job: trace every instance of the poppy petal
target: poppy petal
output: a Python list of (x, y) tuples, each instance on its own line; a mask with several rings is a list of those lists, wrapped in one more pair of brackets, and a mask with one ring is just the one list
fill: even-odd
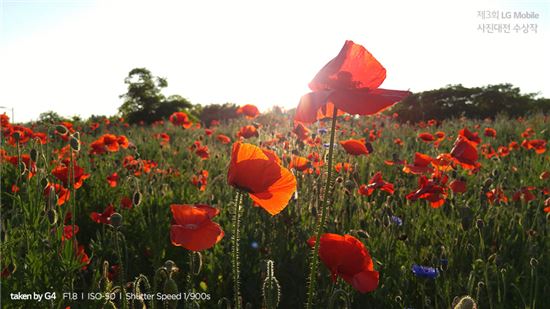
[(224, 237), (224, 233), (220, 226), (216, 223), (209, 221), (203, 224), (198, 228), (188, 228), (182, 225), (171, 225), (170, 235), (172, 244), (176, 246), (180, 246), (193, 251), (201, 251), (210, 248), (218, 242)]

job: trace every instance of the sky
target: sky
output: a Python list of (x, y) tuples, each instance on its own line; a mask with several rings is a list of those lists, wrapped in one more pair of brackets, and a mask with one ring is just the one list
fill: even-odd
[[(41, 112), (54, 111), (64, 116), (114, 115), (123, 101), (118, 97), (126, 91), (124, 80), (130, 70), (137, 67), (146, 67), (154, 75), (166, 78), (169, 86), (162, 92), (166, 95), (179, 94), (194, 103), (204, 104), (232, 102), (240, 105), (255, 104), (264, 112), (274, 105), (289, 109), (296, 106), (301, 96), (309, 91), (307, 84), (319, 70), (338, 53), (346, 40), (351, 40), (366, 47), (387, 70), (387, 77), (381, 88), (417, 91), (431, 90), (451, 84), (460, 84), (470, 87), (509, 82), (527, 92), (550, 98), (550, 0), (522, 1), (427, 0), (393, 1), (241, 1), (206, 1), (28, 0), (0, 0), (0, 113), (14, 111), (15, 121), (22, 122), (37, 119)], [(512, 33), (483, 32), (479, 27), (484, 24), (510, 25)], [(517, 24), (536, 25), (537, 31), (515, 33), (513, 27)], [(539, 18), (523, 19), (513, 18), (514, 12), (535, 12)], [(480, 11), (498, 11), (499, 19), (482, 19)]]

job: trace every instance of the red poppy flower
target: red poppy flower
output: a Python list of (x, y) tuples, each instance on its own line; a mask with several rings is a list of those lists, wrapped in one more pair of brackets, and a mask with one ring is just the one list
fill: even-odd
[(449, 185), (451, 189), (454, 193), (464, 193), (467, 191), (466, 182), (464, 179), (454, 179)]
[(453, 149), (451, 151), (451, 155), (456, 163), (460, 164), (463, 168), (468, 169), (474, 169), (480, 166), (480, 162), (477, 162), (478, 158), (478, 152), (476, 148), (476, 144), (465, 138), (460, 135), (454, 145)]
[(208, 176), (209, 174), (207, 170), (203, 170), (198, 173), (199, 174), (193, 175), (191, 180), (194, 186), (196, 186), (201, 191), (205, 191), (206, 189), (207, 182)]
[(103, 213), (93, 212), (89, 215), (93, 222), (104, 224), (110, 224), (110, 219), (111, 215), (115, 212), (115, 210), (112, 204), (110, 204), (104, 209)]
[(198, 149), (195, 150), (195, 154), (201, 158), (201, 160), (205, 160), (209, 158), (209, 150), (207, 146), (202, 146), (202, 145), (196, 148)]
[(440, 141), (444, 140), (444, 139), (446, 135), (445, 133), (441, 131), (437, 131), (435, 134), (435, 138), (436, 137), (438, 141)]
[(120, 145), (118, 141), (118, 137), (116, 135), (110, 134), (106, 134), (101, 137), (103, 141), (103, 143), (106, 149), (107, 150), (111, 152), (115, 152), (119, 150), (119, 147)]
[(211, 129), (205, 129), (205, 134), (206, 136), (210, 136), (212, 135), (214, 131)]
[(218, 136), (216, 137), (218, 141), (219, 141), (223, 144), (228, 144), (232, 141), (231, 140), (228, 136), (222, 134), (218, 134), (220, 135), (216, 135)]
[(539, 176), (539, 179), (544, 180), (548, 179), (549, 177), (550, 179), (550, 171), (546, 171), (542, 172)]
[(258, 137), (259, 135), (259, 134), (255, 126), (251, 125), (247, 125), (240, 128), (239, 132), (237, 133), (237, 137), (241, 137), (247, 139), (253, 137)]
[(210, 248), (220, 241), (224, 237), (224, 233), (220, 226), (216, 223), (210, 220), (219, 213), (219, 210), (207, 205), (180, 205), (174, 204), (170, 206), (173, 217), (173, 222), (170, 231), (170, 237), (171, 241), (174, 246), (180, 246), (193, 251), (202, 251)]
[(373, 193), (375, 189), (380, 189), (378, 190), (384, 191), (390, 194), (394, 194), (394, 185), (391, 183), (384, 181), (382, 177), (382, 173), (381, 172), (377, 172), (372, 178), (369, 182), (368, 185), (364, 185), (364, 184), (360, 186), (359, 191), (360, 194), (365, 195), (365, 194), (369, 196)]
[(114, 173), (108, 176), (107, 177), (107, 181), (110, 187), (116, 187), (118, 182), (119, 178), (118, 174), (115, 171)]
[[(65, 165), (59, 165), (52, 170), (52, 174), (58, 179), (63, 182), (64, 187), (68, 187), (69, 183), (69, 172), (71, 169)], [(74, 167), (74, 188), (77, 189), (82, 186), (84, 180), (90, 177), (90, 174), (85, 173), (83, 168), (75, 164)], [(71, 173), (72, 175), (72, 170)]]
[(454, 161), (451, 155), (447, 153), (445, 153), (438, 155), (437, 158), (433, 159), (431, 163), (438, 171), (449, 171), (453, 169), (453, 163)]
[(261, 149), (253, 145), (239, 142), (233, 144), (230, 164), (228, 172), (228, 183), (237, 188), (248, 192), (253, 201), (257, 203), (268, 212), (273, 215), (277, 214), (285, 208), (296, 189), (296, 180), (293, 174), (287, 169), (281, 166), (274, 158), (269, 156)]
[(344, 148), (347, 153), (355, 156), (364, 155), (368, 155), (370, 152), (366, 145), (365, 141), (364, 139), (358, 140), (353, 139), (349, 139), (349, 140), (340, 141), (340, 143)]
[(246, 118), (251, 119), (257, 117), (260, 113), (258, 109), (255, 105), (249, 104), (247, 104), (237, 109), (237, 114), (242, 114), (246, 116)]
[(398, 145), (399, 146), (403, 146), (403, 142), (400, 138), (396, 138), (395, 140), (394, 138), (394, 144)]
[(506, 146), (499, 146), (497, 150), (497, 152), (498, 156), (503, 157), (504, 157), (508, 156), (510, 152), (510, 148)]
[(527, 149), (534, 149), (537, 154), (541, 154), (545, 152), (546, 150), (546, 141), (541, 139), (537, 139), (539, 140), (525, 140), (522, 142), (522, 146)]
[(132, 209), (133, 205), (133, 202), (131, 198), (126, 196), (121, 198), (121, 207), (124, 209)]
[(63, 228), (62, 241), (68, 240), (72, 238), (79, 232), (79, 228), (78, 225), (75, 225), (74, 228), (74, 232), (73, 230), (73, 226), (71, 225), (65, 225)]
[(408, 164), (404, 166), (403, 171), (406, 173), (419, 174), (428, 173), (432, 173), (433, 169), (430, 165), (431, 161), (432, 163), (433, 158), (428, 155), (417, 152), (416, 151), (415, 156), (414, 162), (412, 165)]
[(303, 124), (299, 123), (295, 126), (295, 127), (293, 131), (297, 136), (299, 140), (305, 140), (308, 138), (310, 131), (310, 130), (306, 128)]
[(528, 202), (536, 199), (535, 195), (532, 193), (530, 192), (536, 189), (534, 186), (526, 186), (528, 187), (523, 187), (513, 195), (512, 200), (515, 201), (519, 201), (523, 196), (523, 200), (526, 202)]
[(496, 133), (497, 133), (495, 129), (493, 128), (485, 128), (484, 133), (485, 136), (488, 137), (494, 138), (496, 137)]
[(435, 137), (431, 134), (427, 132), (422, 132), (424, 133), (420, 133), (418, 136), (422, 141), (427, 142), (431, 142), (435, 140)]
[(418, 199), (424, 199), (430, 202), (432, 208), (437, 208), (441, 207), (444, 203), (447, 196), (447, 191), (445, 186), (447, 179), (445, 175), (442, 179), (435, 178), (429, 179), (425, 176), (421, 176), (419, 180), (419, 186), (420, 188), (416, 191), (410, 193), (405, 197), (408, 199), (414, 201)]
[(84, 270), (86, 270), (90, 262), (89, 256), (87, 254), (84, 249), (84, 246), (82, 245), (78, 245), (78, 249), (76, 253), (76, 256), (80, 258), (80, 261), (82, 265), (81, 269)]
[(192, 122), (189, 119), (187, 114), (183, 112), (174, 112), (169, 118), (169, 120), (173, 125), (180, 126), (186, 129), (190, 128), (192, 126)]
[(334, 167), (337, 173), (340, 173), (342, 170), (346, 172), (353, 172), (353, 167), (350, 163), (346, 163), (338, 162)]
[(481, 140), (477, 132), (473, 133), (466, 128), (463, 128), (463, 129), (459, 131), (459, 137), (462, 137), (471, 142), (476, 146), (481, 142)]
[[(336, 282), (337, 276), (341, 277), (345, 281), (358, 291), (364, 293), (373, 291), (378, 287), (379, 277), (379, 273), (374, 270), (373, 262), (368, 251), (360, 241), (351, 235), (340, 235), (327, 233), (320, 236), (319, 255), (320, 259), (331, 272), (333, 282)], [(314, 235), (307, 242), (310, 247), (314, 247), (316, 240)]]
[(366, 115), (377, 113), (391, 106), (409, 95), (409, 91), (388, 90), (379, 88), (386, 76), (386, 70), (364, 47), (351, 41), (346, 41), (340, 53), (320, 70), (308, 86), (313, 92), (307, 94), (302, 97), (296, 111), (294, 119), (301, 122), (310, 123), (325, 117), (332, 117), (333, 107), (338, 108), (338, 114), (344, 113)]
[(165, 145), (169, 144), (170, 140), (170, 136), (166, 133), (162, 132), (164, 133), (159, 133), (154, 135), (155, 138), (160, 140), (160, 144), (161, 146), (165, 146)]
[(531, 138), (535, 133), (534, 129), (533, 129), (529, 127), (528, 129), (527, 127), (521, 135), (521, 137), (526, 138)]
[(499, 188), (496, 188), (486, 192), (486, 196), (489, 203), (489, 204), (493, 205), (495, 203), (508, 203), (508, 198), (503, 191)]
[(289, 168), (293, 168), (299, 171), (301, 171), (303, 172), (308, 170), (311, 166), (311, 165), (308, 159), (304, 157), (293, 155), (292, 154), (291, 161), (289, 167)]

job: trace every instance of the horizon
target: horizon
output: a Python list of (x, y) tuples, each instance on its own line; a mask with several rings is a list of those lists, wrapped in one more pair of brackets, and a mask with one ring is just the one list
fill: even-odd
[[(545, 55), (549, 54), (549, 1), (498, 1), (447, 3), (433, 1), (378, 3), (369, 5), (356, 1), (337, 6), (324, 2), (283, 2), (263, 4), (246, 1), (231, 3), (178, 3), (170, 1), (157, 1), (153, 7), (150, 1), (129, 2), (40, 0), (14, 1), (1, 0), (1, 11), (0, 48), (1, 83), (4, 89), (0, 92), (0, 113), (12, 114), (10, 108), (14, 108), (16, 123), (37, 119), (40, 113), (53, 111), (64, 117), (99, 115), (113, 116), (123, 102), (118, 96), (126, 92), (125, 78), (130, 70), (136, 67), (146, 67), (153, 75), (166, 78), (169, 86), (162, 93), (167, 96), (177, 93), (194, 104), (205, 105), (215, 103), (255, 104), (263, 112), (276, 105), (288, 109), (295, 108), (301, 96), (309, 91), (307, 85), (318, 71), (338, 53), (345, 40), (349, 39), (366, 47), (387, 70), (387, 77), (381, 88), (419, 92), (460, 84), (468, 88), (507, 83), (520, 88), (523, 93), (538, 93), (542, 97), (550, 97), (550, 63)], [(520, 12), (540, 14), (536, 19), (509, 19), (510, 23), (537, 24), (537, 33), (482, 33), (477, 26), (486, 23), (506, 23), (503, 19), (494, 20), (482, 19), (478, 12), (487, 10), (512, 13)]]

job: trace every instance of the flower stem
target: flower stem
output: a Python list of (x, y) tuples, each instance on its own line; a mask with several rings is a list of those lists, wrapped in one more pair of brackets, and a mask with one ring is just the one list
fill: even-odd
[(234, 308), (239, 309), (240, 307), (239, 276), (239, 236), (240, 214), (240, 208), (242, 201), (242, 191), (237, 191), (234, 204), (233, 224), (232, 247), (232, 264), (233, 274), (234, 296)]
[(307, 301), (306, 308), (311, 309), (313, 305), (313, 299), (315, 291), (316, 280), (318, 263), (319, 264), (318, 255), (320, 244), (320, 238), (324, 228), (324, 224), (326, 220), (326, 210), (329, 198), (333, 166), (333, 155), (335, 134), (337, 115), (337, 107), (334, 105), (330, 139), (328, 156), (327, 175), (323, 199), (322, 200), (320, 218), (318, 218), (315, 229), (315, 244), (312, 253), (310, 264), (310, 271)]

